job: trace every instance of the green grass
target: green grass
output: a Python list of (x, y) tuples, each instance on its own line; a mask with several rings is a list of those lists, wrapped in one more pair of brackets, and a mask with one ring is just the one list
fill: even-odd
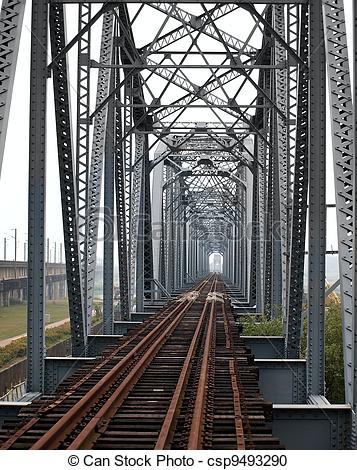
[(278, 316), (272, 319), (270, 319), (265, 315), (257, 317), (255, 316), (248, 316), (239, 322), (243, 325), (243, 335), (250, 336), (279, 336), (283, 334), (283, 321), (281, 316)]
[[(16, 340), (12, 342), (6, 346), (0, 349), (0, 370), (4, 368), (9, 366), (15, 362), (26, 357), (27, 341), (25, 337)], [(49, 348), (69, 338), (70, 338), (70, 327), (69, 323), (63, 325), (46, 330), (46, 336), (45, 340), (46, 344), (46, 348)], [(94, 325), (102, 321), (102, 317), (101, 314), (98, 314), (93, 317), (92, 321)]]
[[(2, 340), (26, 333), (26, 311), (27, 307), (26, 303), (12, 304), (8, 307), (0, 307), (0, 340)], [(62, 300), (48, 301), (47, 304), (46, 313), (50, 315), (49, 323), (53, 323), (62, 320), (68, 317), (68, 301), (64, 299)]]

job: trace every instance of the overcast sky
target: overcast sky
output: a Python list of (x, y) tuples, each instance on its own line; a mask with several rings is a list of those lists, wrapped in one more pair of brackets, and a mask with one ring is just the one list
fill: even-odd
[[(11, 237), (14, 227), (18, 228), (18, 244), (19, 259), (23, 259), (23, 243), (27, 236), (27, 197), (28, 175), (28, 134), (29, 92), (30, 48), (30, 11), (31, 2), (28, 0), (25, 15), (16, 75), (2, 172), (0, 184), (0, 212), (1, 216), (0, 237), (0, 258), (3, 258), (3, 238), (8, 237), (8, 259), (12, 259), (14, 243)], [(52, 242), (61, 242), (61, 208), (60, 203), (56, 145), (52, 97), (52, 85), (49, 81), (48, 93), (49, 113), (48, 117), (47, 202), (47, 235)], [(333, 184), (332, 169), (332, 160), (330, 139), (328, 139), (327, 165), (328, 169), (328, 203), (334, 202), (334, 193), (331, 189)], [(334, 210), (328, 209), (328, 236), (327, 245), (336, 247), (336, 230)], [(75, 33), (77, 23), (76, 14), (76, 6), (69, 6), (67, 14), (68, 37), (72, 37)], [(350, 46), (352, 45), (351, 39), (352, 29), (352, 0), (345, 0), (346, 15)], [(98, 59), (100, 31), (100, 21), (93, 31), (93, 45), (92, 58)], [(70, 69), (73, 70), (76, 52), (74, 49), (70, 58)], [(244, 35), (244, 24), (240, 24), (237, 36)], [(148, 22), (152, 25), (154, 16), (146, 12)], [(74, 103), (75, 89), (72, 86), (72, 110), (75, 109)], [(237, 25), (227, 25), (233, 35)], [(76, 84), (76, 78), (71, 75), (71, 83)], [(95, 77), (93, 72), (92, 84), (95, 85)], [(93, 85), (92, 94), (94, 99), (95, 88)], [(350, 53), (352, 58), (352, 51), (350, 47)]]

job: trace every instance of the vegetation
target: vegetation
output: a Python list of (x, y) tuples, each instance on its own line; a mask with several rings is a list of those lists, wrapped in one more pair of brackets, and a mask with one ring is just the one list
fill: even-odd
[(270, 320), (266, 315), (262, 316), (252, 316), (246, 317), (242, 323), (243, 325), (243, 334), (247, 336), (281, 336), (283, 333), (283, 325), (281, 316), (276, 317)]
[[(26, 322), (27, 324), (26, 313), (27, 305), (24, 301), (23, 303), (14, 303), (6, 307), (0, 307), (0, 323), (1, 327), (0, 332), (0, 341), (6, 339), (24, 334), (26, 331)], [(48, 301), (46, 307), (46, 312), (49, 316), (49, 323), (53, 323), (64, 319), (68, 317), (68, 301), (64, 299), (60, 300)]]
[[(344, 384), (343, 359), (342, 319), (340, 297), (335, 294), (331, 294), (327, 300), (326, 304), (325, 325), (325, 368), (326, 396), (331, 403), (344, 403)], [(277, 317), (271, 320), (267, 316), (259, 317), (252, 316), (247, 318), (243, 321), (244, 335), (253, 336), (278, 336), (283, 334), (283, 326), (282, 317)], [(306, 358), (307, 336), (307, 321), (305, 318), (304, 323), (301, 346), (301, 358)]]
[[(340, 296), (331, 293), (326, 302), (325, 327), (325, 376), (326, 396), (331, 403), (344, 403), (344, 375), (343, 352), (342, 319)], [(305, 319), (304, 323), (301, 348), (301, 357), (306, 357), (307, 339), (307, 320)]]
[[(19, 359), (26, 357), (26, 353), (27, 341), (26, 337), (23, 337), (13, 341), (9, 344), (2, 348), (0, 348), (0, 369), (5, 367), (9, 365)], [(57, 327), (51, 328), (46, 330), (46, 348), (50, 348), (52, 346), (69, 338), (70, 334), (70, 327), (69, 322), (65, 324)]]
[[(26, 353), (27, 341), (26, 336), (13, 341), (6, 346), (0, 349), (0, 369), (10, 365), (10, 364), (26, 357)], [(70, 323), (65, 324), (57, 327), (46, 329), (46, 348), (49, 348), (69, 338), (70, 338)], [(96, 324), (102, 321), (100, 306), (95, 306), (96, 313), (93, 318), (93, 324)]]

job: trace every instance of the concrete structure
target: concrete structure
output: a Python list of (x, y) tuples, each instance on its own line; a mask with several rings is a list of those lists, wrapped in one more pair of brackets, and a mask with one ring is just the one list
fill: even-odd
[[(11, 302), (21, 302), (27, 300), (27, 283), (28, 267), (27, 262), (19, 261), (0, 261), (0, 306), (7, 306), (11, 304)], [(65, 265), (57, 263), (46, 263), (46, 295), (47, 299), (52, 300), (62, 299), (67, 297)]]

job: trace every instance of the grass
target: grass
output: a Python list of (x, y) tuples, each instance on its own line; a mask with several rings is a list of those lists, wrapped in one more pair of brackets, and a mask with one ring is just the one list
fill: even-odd
[[(0, 340), (2, 340), (26, 333), (27, 325), (26, 317), (27, 303), (19, 303), (17, 304), (13, 304), (8, 307), (0, 307)], [(46, 313), (50, 315), (49, 323), (53, 323), (64, 319), (68, 317), (68, 301), (65, 299), (61, 300), (47, 301)]]
[[(15, 340), (6, 346), (0, 349), (0, 370), (4, 368), (9, 366), (15, 362), (26, 357), (27, 339), (24, 337)], [(70, 336), (70, 327), (69, 323), (64, 325), (63, 325), (46, 330), (46, 336), (45, 340), (47, 349), (69, 338)], [(96, 314), (92, 319), (93, 325), (98, 323), (102, 321), (102, 318), (101, 314)]]

